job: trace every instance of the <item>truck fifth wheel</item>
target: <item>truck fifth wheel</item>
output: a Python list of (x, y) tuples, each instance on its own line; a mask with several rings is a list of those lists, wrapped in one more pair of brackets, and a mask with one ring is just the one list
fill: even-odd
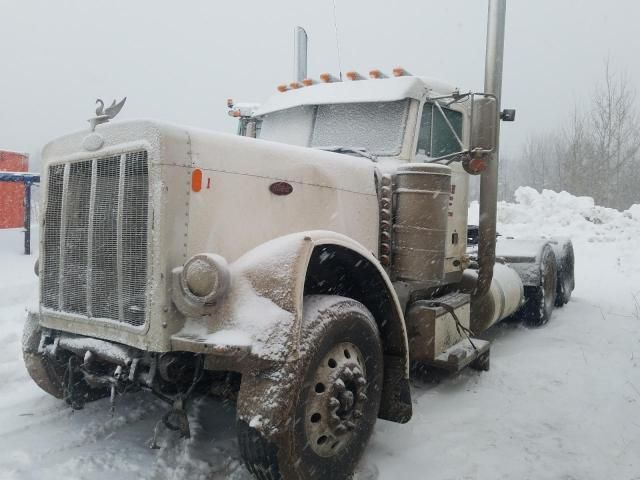
[[(229, 135), (147, 121), (109, 122), (124, 104), (100, 105), (89, 129), (53, 141), (44, 148), (39, 264), (40, 300), (38, 309), (29, 313), (24, 335), (24, 358), (28, 371), (40, 388), (77, 408), (94, 399), (140, 389), (151, 391), (170, 405), (163, 424), (189, 436), (187, 406), (196, 393), (209, 392), (236, 400), (239, 447), (249, 470), (259, 479), (344, 479), (351, 475), (379, 418), (402, 423), (411, 420), (410, 363), (454, 371), (467, 367), (489, 369), (489, 343), (476, 336), (505, 317), (520, 316), (534, 327), (547, 323), (554, 305), (566, 304), (573, 288), (573, 251), (569, 240), (499, 240), (496, 263), (496, 200), (499, 118), (513, 117), (513, 112), (499, 110), (505, 0), (490, 1), (486, 93), (469, 92), (397, 69), (389, 77), (374, 69), (369, 79), (350, 71), (343, 82), (326, 73), (319, 82), (300, 77), (260, 106), (229, 104), (231, 115), (239, 119), (239, 135)], [(478, 249), (467, 244), (468, 181), (475, 174), (482, 176)]]

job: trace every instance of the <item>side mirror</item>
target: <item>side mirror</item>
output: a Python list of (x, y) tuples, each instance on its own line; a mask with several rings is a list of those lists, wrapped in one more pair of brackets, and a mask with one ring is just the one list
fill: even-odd
[(489, 94), (480, 93), (472, 95), (471, 104), (471, 119), (469, 132), (469, 150), (480, 155), (486, 154), (494, 151), (496, 147), (497, 129), (500, 116), (498, 110), (496, 97)]

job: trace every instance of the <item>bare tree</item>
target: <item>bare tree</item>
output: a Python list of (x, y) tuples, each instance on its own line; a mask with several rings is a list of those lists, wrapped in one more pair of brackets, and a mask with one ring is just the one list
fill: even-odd
[(594, 171), (598, 180), (595, 184), (599, 197), (603, 204), (618, 208), (625, 208), (631, 199), (626, 198), (628, 193), (626, 174), (635, 175), (631, 165), (638, 165), (640, 148), (640, 130), (636, 102), (636, 92), (631, 85), (625, 73), (612, 73), (609, 60), (605, 64), (605, 82), (596, 88), (589, 120), (589, 132), (594, 143), (593, 152), (596, 167)]
[(637, 94), (626, 74), (613, 72), (608, 59), (605, 63), (604, 81), (596, 87), (588, 103), (588, 108), (583, 110), (575, 107), (572, 115), (562, 128), (555, 132), (533, 134), (528, 138), (516, 163), (518, 172), (509, 182), (514, 185), (527, 185), (539, 189), (566, 190), (574, 194), (592, 196), (599, 204), (621, 209), (626, 208), (633, 203), (640, 203), (640, 195), (638, 187), (640, 180), (640, 119), (637, 102)]

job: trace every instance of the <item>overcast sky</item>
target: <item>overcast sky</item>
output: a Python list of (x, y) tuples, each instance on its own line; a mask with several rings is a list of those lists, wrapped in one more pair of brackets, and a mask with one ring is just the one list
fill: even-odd
[[(0, 148), (36, 153), (49, 139), (87, 127), (86, 119), (93, 115), (95, 98), (101, 97), (108, 101), (128, 95), (128, 101), (119, 118), (152, 118), (233, 133), (236, 124), (226, 113), (226, 98), (260, 102), (275, 92), (276, 85), (292, 80), (292, 42), (294, 25), (304, 25), (310, 36), (310, 75), (316, 77), (324, 71), (339, 72), (332, 0), (315, 1), (271, 0), (222, 1), (218, 0), (146, 1), (121, 0), (0, 0)], [(508, 0), (503, 106), (518, 109), (517, 123), (503, 125), (503, 145), (508, 154), (516, 154), (528, 134), (558, 125), (569, 115), (575, 103), (584, 101), (602, 75), (605, 58), (609, 55), (614, 68), (626, 71), (634, 84), (640, 81), (640, 2), (631, 0)], [(342, 70), (368, 71), (374, 67), (389, 71), (400, 64), (412, 73), (438, 78), (466, 89), (483, 90), (487, 1), (481, 0), (335, 0)]]

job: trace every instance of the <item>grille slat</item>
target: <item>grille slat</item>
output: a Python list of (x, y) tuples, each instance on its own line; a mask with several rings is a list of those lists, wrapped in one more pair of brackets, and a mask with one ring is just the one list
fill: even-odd
[(94, 204), (94, 210), (92, 248), (92, 261), (91, 280), (92, 288), (91, 297), (92, 313), (94, 317), (119, 319), (119, 294), (117, 276), (117, 229), (120, 156), (96, 160), (96, 188)]
[(54, 165), (49, 167), (48, 172), (48, 185), (44, 228), (43, 235), (43, 243), (44, 249), (47, 253), (43, 260), (43, 268), (41, 294), (43, 306), (53, 309), (59, 309), (59, 274), (60, 252), (60, 237), (61, 217), (64, 170), (64, 165)]
[(67, 164), (67, 177), (65, 182), (64, 165), (49, 166), (47, 205), (45, 213), (42, 291), (43, 307), (88, 317), (114, 320), (137, 326), (145, 324), (147, 265), (147, 226), (149, 193), (147, 152), (139, 151), (126, 154)]
[(137, 152), (126, 155), (124, 185), (124, 198), (129, 199), (124, 204), (122, 210), (122, 235), (121, 240), (122, 272), (122, 305), (125, 322), (135, 325), (142, 325), (144, 321), (146, 270), (147, 220), (148, 212), (148, 166), (145, 152)]
[(87, 243), (88, 235), (89, 211), (92, 163), (89, 161), (70, 164), (65, 209), (66, 216), (63, 243), (63, 252), (64, 256), (63, 265), (61, 310), (79, 314), (87, 315), (87, 259), (88, 247)]

